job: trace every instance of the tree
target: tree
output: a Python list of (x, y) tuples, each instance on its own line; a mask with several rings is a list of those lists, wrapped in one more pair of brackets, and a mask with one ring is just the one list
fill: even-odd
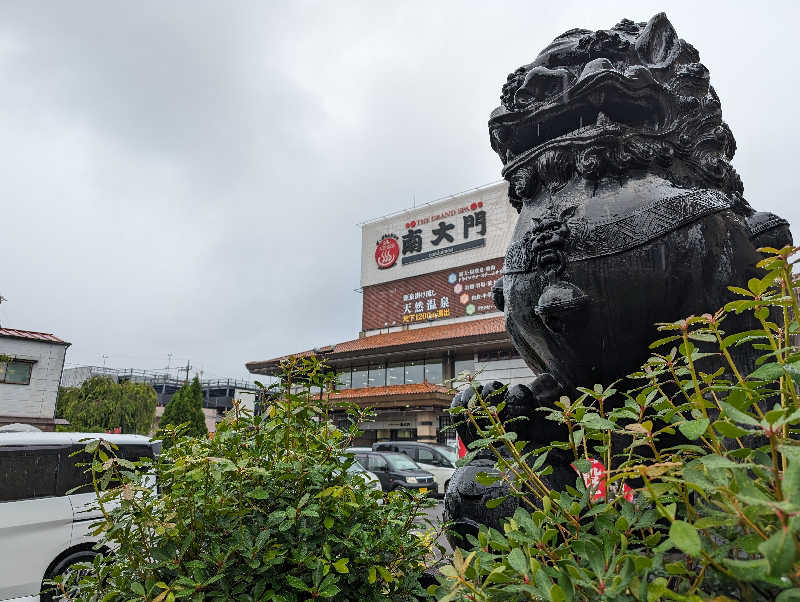
[(157, 399), (155, 391), (149, 384), (129, 382), (118, 383), (106, 376), (93, 376), (77, 387), (60, 387), (56, 407), (56, 417), (63, 418), (70, 423), (69, 430), (84, 432), (101, 432), (112, 431), (119, 428), (122, 433), (150, 434), (154, 422)]
[(189, 436), (202, 437), (207, 436), (208, 432), (205, 422), (205, 416), (202, 410), (202, 388), (196, 375), (191, 384), (187, 382), (175, 393), (167, 404), (160, 421), (160, 427), (162, 428), (168, 425), (177, 426), (184, 423), (188, 423), (188, 430), (184, 433)]

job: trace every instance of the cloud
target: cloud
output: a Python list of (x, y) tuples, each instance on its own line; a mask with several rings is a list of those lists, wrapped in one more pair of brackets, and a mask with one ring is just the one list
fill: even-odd
[[(166, 365), (168, 352), (214, 376), (244, 376), (244, 362), (356, 337), (360, 326), (358, 222), (498, 179), (500, 164), (489, 148), (486, 122), (507, 73), (532, 59), (552, 37), (572, 27), (607, 28), (624, 16), (643, 21), (660, 9), (655, 2), (596, 3), (462, 2), (215, 3), (202, 1), (114, 3), (97, 1), (67, 3), (5, 2), (0, 5), (0, 146), (2, 211), (0, 293), (9, 300), (0, 307), (0, 321), (7, 326), (51, 331), (73, 342), (67, 360), (73, 363), (101, 363), (102, 354), (116, 367), (153, 368)], [(756, 208), (779, 212), (795, 223), (800, 219), (793, 197), (791, 145), (798, 134), (791, 26), (799, 12), (792, 3), (764, 7), (686, 2), (670, 6), (669, 15), (681, 36), (697, 46), (723, 102), (723, 113), (740, 143), (735, 164), (743, 178), (747, 197)]]

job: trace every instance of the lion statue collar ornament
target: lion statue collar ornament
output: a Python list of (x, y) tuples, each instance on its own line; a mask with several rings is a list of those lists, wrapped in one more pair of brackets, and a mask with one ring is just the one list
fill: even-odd
[[(525, 416), (518, 438), (534, 443), (548, 443), (558, 435), (555, 423), (543, 425), (534, 409), (575, 392), (577, 387), (612, 382), (636, 370), (647, 358), (648, 343), (658, 337), (655, 324), (716, 310), (730, 299), (727, 286), (756, 276), (757, 249), (764, 246), (780, 248), (792, 242), (787, 221), (772, 214), (754, 211), (743, 197), (743, 183), (730, 163), (736, 149), (735, 137), (722, 119), (721, 104), (696, 49), (680, 37), (663, 12), (644, 24), (625, 19), (608, 30), (573, 29), (556, 38), (534, 61), (512, 72), (502, 87), (501, 105), (492, 112), (489, 122), (490, 143), (503, 163), (502, 175), (509, 183), (509, 199), (520, 214), (505, 259), (502, 276), (493, 289), (496, 306), (504, 312), (507, 329), (517, 350), (536, 376), (531, 384), (508, 387), (504, 417)], [(456, 473), (446, 494), (445, 513), (459, 534), (476, 533), (479, 523), (495, 526), (517, 506), (512, 497), (490, 511), (485, 501), (504, 495), (502, 484), (485, 487), (474, 482), (475, 473), (491, 469), (493, 459), (480, 456)], [(554, 485), (574, 484), (575, 472), (551, 453)], [(459, 436), (466, 445), (476, 437), (467, 424), (458, 426)], [(455, 397), (453, 406), (467, 404), (474, 392), (468, 389)], [(496, 381), (483, 386), (484, 396), (503, 386)]]

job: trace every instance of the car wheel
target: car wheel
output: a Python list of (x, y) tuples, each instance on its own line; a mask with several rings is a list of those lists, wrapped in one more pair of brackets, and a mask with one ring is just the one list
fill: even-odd
[(98, 552), (91, 550), (79, 550), (67, 555), (55, 564), (46, 575), (42, 585), (40, 597), (40, 602), (53, 602), (63, 599), (56, 587), (51, 585), (46, 585), (45, 582), (64, 575), (69, 572), (72, 566), (78, 563), (87, 562), (91, 563), (98, 554)]

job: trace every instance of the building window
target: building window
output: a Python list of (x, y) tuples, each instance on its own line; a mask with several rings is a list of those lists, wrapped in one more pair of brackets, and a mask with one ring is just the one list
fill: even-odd
[(456, 359), (454, 363), (454, 374), (457, 378), (461, 373), (466, 372), (471, 374), (474, 370), (474, 365), (473, 358), (469, 358), (465, 359)]
[(0, 363), (0, 383), (26, 385), (30, 384), (33, 362), (29, 361), (9, 360)]
[(342, 390), (351, 388), (351, 373), (349, 369), (345, 372), (339, 373), (337, 376), (337, 381), (336, 390)]
[(402, 385), (404, 382), (404, 364), (402, 363), (391, 363), (388, 365), (387, 372), (386, 384), (390, 386), (393, 385)]
[(353, 368), (352, 373), (352, 385), (351, 385), (353, 389), (364, 388), (368, 386), (368, 377), (369, 371), (367, 366), (362, 366)]
[(499, 361), (514, 359), (521, 357), (515, 349), (498, 349), (500, 350), (495, 350), (479, 352), (478, 357), (478, 361), (482, 363), (484, 362)]
[(437, 435), (437, 441), (439, 444), (456, 447), (457, 445), (457, 435), (455, 430), (453, 427), (453, 418), (450, 414), (439, 415), (439, 427)]
[(424, 382), (424, 361), (411, 361), (405, 363), (405, 384), (415, 384)]
[(425, 381), (432, 384), (441, 384), (443, 381), (443, 369), (442, 362), (438, 360), (433, 361), (429, 360), (425, 362)]
[(384, 364), (374, 364), (369, 366), (368, 387), (382, 387), (386, 385), (386, 368)]

